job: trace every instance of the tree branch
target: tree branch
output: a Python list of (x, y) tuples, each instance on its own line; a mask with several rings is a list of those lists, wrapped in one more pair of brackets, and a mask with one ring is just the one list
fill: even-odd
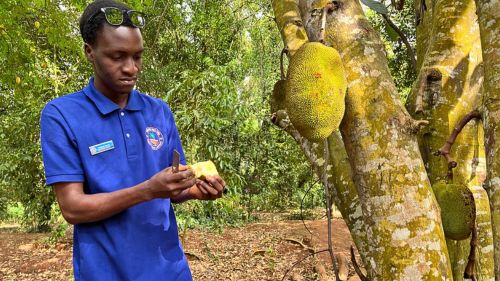
[(320, 253), (328, 251), (328, 249), (324, 249), (310, 254), (306, 256), (302, 259), (294, 263), (285, 273), (281, 281), (284, 281), (289, 272), (298, 264), (303, 261), (310, 257)]
[(288, 48), (285, 46), (282, 50), (280, 56), (280, 78), (281, 80), (285, 80), (286, 78), (284, 71), (284, 55), (287, 54), (288, 54)]
[(412, 66), (415, 72), (416, 72), (417, 68), (417, 64), (414, 51), (413, 50), (406, 36), (392, 21), (387, 15), (381, 14), (382, 16), (392, 29), (393, 28), (402, 40), (406, 47), (408, 55), (410, 56)]
[(356, 273), (359, 277), (361, 281), (369, 281), (369, 280), (366, 276), (362, 271), (359, 266), (355, 257), (354, 251), (354, 247), (351, 245), (350, 249), (351, 257), (351, 261), (355, 270)]
[(452, 170), (454, 168), (457, 166), (457, 162), (452, 159), (450, 155), (451, 148), (460, 132), (461, 132), (464, 126), (473, 119), (481, 119), (481, 113), (476, 109), (464, 116), (456, 126), (450, 136), (446, 142), (439, 150), (434, 153), (434, 155), (439, 156), (441, 155), (444, 156), (448, 163), (448, 173), (447, 177), (450, 182), (453, 179)]
[(471, 192), (470, 196), (472, 200), (473, 204), (472, 203), (473, 211), (473, 221), (472, 236), (470, 242), (470, 251), (468, 259), (468, 262), (465, 269), (463, 277), (475, 281), (477, 280), (476, 275), (475, 263), (476, 261), (476, 250), (478, 237), (477, 233), (476, 218), (476, 213), (475, 202), (473, 194)]
[(325, 35), (326, 19), (327, 12), (328, 10), (328, 6), (326, 6), (322, 8), (322, 12), (321, 17), (322, 17), (321, 22), (321, 26), (320, 30), (319, 41), (320, 43), (325, 44), (325, 40), (324, 39)]
[(328, 222), (328, 249), (329, 253), (332, 263), (333, 270), (335, 274), (337, 280), (339, 280), (339, 271), (336, 262), (333, 249), (332, 238), (332, 205), (330, 202), (330, 196), (328, 186), (328, 165), (330, 156), (329, 149), (328, 141), (326, 138), (324, 141), (324, 154), (323, 158), (324, 158), (323, 176), (322, 180), (323, 180), (324, 189), (326, 202), (326, 206)]
[[(423, 113), (424, 108), (423, 107), (423, 99), (424, 93), (426, 89), (426, 85), (437, 81), (441, 81), (442, 77), (441, 73), (438, 69), (434, 68), (422, 68), (417, 79), (418, 86), (416, 95), (415, 108), (415, 114)], [(429, 99), (430, 100), (429, 104), (433, 105), (432, 95)]]
[(302, 21), (299, 9), (296, 0), (272, 0), (272, 7), (274, 11), (275, 16), (277, 25), (285, 46), (289, 48), (288, 56), (292, 56), (304, 43), (308, 42), (308, 37), (304, 27)]

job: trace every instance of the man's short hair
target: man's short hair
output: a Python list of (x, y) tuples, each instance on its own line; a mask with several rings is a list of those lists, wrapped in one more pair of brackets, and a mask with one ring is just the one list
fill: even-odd
[[(108, 7), (113, 7), (118, 8), (121, 10), (128, 10), (132, 9), (127, 5), (113, 0), (96, 0), (87, 6), (81, 17), (79, 22), (80, 30), (81, 35), (84, 42), (93, 45), (96, 41), (98, 34), (106, 22), (104, 13), (101, 12), (101, 8)], [(134, 27), (129, 19), (126, 17), (121, 25), (126, 26)]]

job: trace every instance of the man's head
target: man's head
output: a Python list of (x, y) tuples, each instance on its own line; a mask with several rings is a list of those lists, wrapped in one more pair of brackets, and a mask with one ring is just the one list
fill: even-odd
[[(105, 13), (102, 9), (112, 8), (111, 12), (116, 14), (117, 11), (128, 11), (132, 10), (130, 7), (123, 3), (117, 2), (113, 0), (97, 0), (88, 5), (81, 17), (79, 25), (82, 38), (84, 42), (90, 44), (94, 44), (98, 35), (102, 28), (107, 22)], [(126, 15), (122, 13), (123, 21), (120, 25), (132, 27), (135, 27), (131, 20), (130, 16)]]
[(138, 26), (143, 25), (144, 21), (143, 14), (138, 12), (133, 12), (127, 5), (111, 0), (97, 0), (89, 5), (85, 10), (80, 20), (80, 29), (85, 45), (85, 54), (88, 60), (92, 63), (94, 71), (94, 84), (96, 88), (109, 98), (121, 105), (135, 85), (136, 80), (141, 69), (143, 46), (142, 36)]

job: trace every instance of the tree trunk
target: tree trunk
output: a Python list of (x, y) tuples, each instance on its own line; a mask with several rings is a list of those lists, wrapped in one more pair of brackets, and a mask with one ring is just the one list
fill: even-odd
[[(399, 101), (398, 95), (388, 69), (382, 42), (364, 16), (361, 7), (357, 1), (339, 1), (335, 11), (329, 15), (326, 33), (327, 43), (333, 44), (341, 54), (349, 82), (346, 103), (346, 112), (340, 128), (352, 169), (353, 176), (367, 230), (366, 234), (369, 242), (367, 262), (370, 280), (441, 280), (450, 278), (451, 272), (438, 207), (433, 196), (413, 131), (416, 125)], [(313, 20), (303, 20), (308, 30), (319, 33), (319, 29), (314, 27), (315, 21), (310, 8), (310, 1), (305, 2), (301, 1), (302, 18), (309, 18)], [(284, 13), (280, 14), (275, 7), (279, 1), (272, 1), (278, 23), (283, 21), (279, 19)]]
[[(430, 180), (433, 184), (440, 180), (446, 180), (448, 169), (448, 163), (444, 157), (437, 157), (432, 154), (443, 146), (456, 125), (464, 116), (480, 105), (482, 79), (481, 50), (478, 28), (473, 0), (448, 0), (422, 1), (417, 6), (417, 12), (422, 20), (417, 21), (417, 49), (420, 57), (418, 61), (421, 68), (413, 90), (408, 100), (408, 108), (414, 118), (425, 118), (430, 123), (419, 136), (420, 147)], [(484, 191), (480, 187), (485, 175), (484, 162), (484, 146), (480, 144), (479, 138), (482, 138), (481, 122), (470, 122), (462, 131), (453, 146), (451, 156), (458, 164), (453, 173), (453, 182), (467, 184), (475, 197), (478, 240), (477, 246), (476, 273), (478, 280), (492, 280), (494, 276), (493, 269), (492, 234), (490, 219), (486, 217), (490, 212), (489, 204), (485, 204)], [(470, 250), (470, 239), (459, 241), (447, 239), (448, 249), (453, 270), (453, 279), (462, 281)]]
[(476, 0), (478, 18), (481, 37), (482, 52), (484, 61), (484, 114), (486, 161), (487, 171), (486, 187), (489, 197), (492, 215), (492, 223), (494, 239), (495, 273), (496, 280), (500, 280), (500, 159), (499, 155), (500, 151), (500, 112), (500, 33), (500, 2), (497, 0)]

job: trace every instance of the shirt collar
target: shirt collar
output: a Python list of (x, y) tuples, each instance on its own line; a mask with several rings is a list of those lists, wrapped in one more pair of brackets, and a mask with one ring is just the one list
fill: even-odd
[[(87, 97), (91, 99), (101, 113), (101, 114), (105, 115), (121, 108), (115, 103), (102, 94), (100, 91), (95, 88), (94, 83), (94, 79), (95, 78), (91, 77), (87, 86), (83, 90)], [(134, 89), (129, 95), (127, 104), (124, 109), (127, 110), (138, 111), (144, 109), (144, 102), (140, 96), (139, 92)]]

